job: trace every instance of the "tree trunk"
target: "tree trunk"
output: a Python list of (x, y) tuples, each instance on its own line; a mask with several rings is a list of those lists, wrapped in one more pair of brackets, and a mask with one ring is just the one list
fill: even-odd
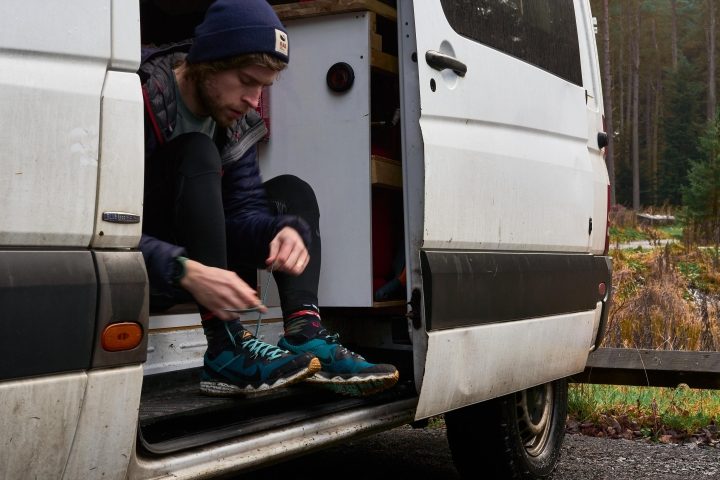
[(631, 70), (632, 80), (632, 165), (633, 187), (633, 210), (640, 211), (640, 180), (639, 157), (639, 134), (638, 130), (639, 116), (639, 77), (640, 57), (639, 53), (640, 33), (640, 19), (639, 15), (640, 5), (640, 1), (635, 0), (634, 5), (633, 19), (634, 29), (631, 35), (632, 53), (632, 66)]
[[(628, 101), (627, 101), (625, 114), (626, 120), (625, 119), (626, 128), (632, 131), (633, 99), (634, 88), (633, 81), (635, 79), (634, 74), (635, 46), (636, 35), (633, 29), (634, 18), (633, 15), (633, 4), (629, 3), (624, 3), (630, 10), (626, 16), (626, 33), (628, 52), (627, 84), (628, 88)], [(627, 142), (627, 146), (631, 146), (631, 142)]]
[(716, 28), (715, 7), (714, 0), (707, 0), (708, 12), (707, 10), (708, 23), (706, 26), (706, 32), (708, 61), (707, 110), (707, 122), (714, 121), (716, 114), (716, 83), (715, 72), (716, 68), (715, 55), (715, 44)]
[(652, 25), (652, 37), (654, 49), (654, 54), (655, 64), (653, 69), (654, 73), (654, 78), (651, 82), (654, 94), (654, 104), (648, 104), (648, 111), (652, 112), (650, 116), (651, 122), (651, 128), (648, 137), (648, 155), (650, 162), (650, 167), (651, 183), (650, 187), (652, 204), (657, 206), (658, 168), (658, 136), (659, 130), (658, 126), (660, 117), (659, 112), (660, 101), (662, 89), (662, 71), (660, 53), (657, 37), (657, 26), (656, 21), (653, 17)]
[(604, 96), (605, 125), (608, 137), (608, 143), (605, 153), (605, 158), (609, 175), (610, 187), (610, 201), (611, 205), (616, 205), (615, 186), (614, 147), (613, 103), (612, 98), (612, 72), (610, 52), (610, 44), (609, 15), (608, 0), (603, 0), (603, 10), (604, 14), (603, 31), (603, 47), (604, 55), (603, 64)]
[(678, 36), (677, 13), (677, 9), (676, 0), (670, 0), (671, 8), (671, 42), (672, 64), (672, 70), (675, 71), (677, 70), (678, 58)]

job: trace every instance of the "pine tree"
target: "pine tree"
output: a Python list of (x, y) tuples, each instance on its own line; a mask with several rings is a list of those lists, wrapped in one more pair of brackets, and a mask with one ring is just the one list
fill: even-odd
[(720, 121), (717, 117), (714, 121), (709, 123), (700, 139), (700, 155), (697, 160), (692, 161), (687, 180), (687, 184), (683, 189), (683, 202), (686, 208), (686, 215), (692, 226), (702, 239), (712, 241), (717, 245), (720, 241)]

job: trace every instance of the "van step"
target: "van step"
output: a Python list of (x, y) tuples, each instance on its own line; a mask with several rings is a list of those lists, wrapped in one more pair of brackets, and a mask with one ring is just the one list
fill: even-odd
[(165, 454), (271, 429), (357, 408), (384, 404), (415, 396), (415, 389), (408, 383), (400, 384), (387, 392), (367, 398), (347, 398), (304, 384), (288, 387), (272, 393), (253, 398), (221, 398), (202, 395), (199, 389), (200, 369), (190, 371), (145, 377), (139, 415), (139, 444), (150, 454)]

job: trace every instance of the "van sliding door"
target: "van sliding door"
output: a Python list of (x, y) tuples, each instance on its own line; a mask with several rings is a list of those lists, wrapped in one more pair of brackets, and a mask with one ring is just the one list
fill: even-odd
[(424, 417), (557, 379), (584, 368), (594, 321), (599, 313), (597, 286), (607, 268), (589, 253), (593, 250), (592, 224), (602, 225), (606, 218), (595, 218), (595, 176), (590, 153), (591, 135), (582, 68), (576, 12), (584, 11), (577, 0), (490, 1), (444, 0), (433, 2), (401, 2), (401, 24), (414, 20), (420, 108), (419, 120), (424, 156), (423, 212), (420, 257), (424, 298), (422, 327), (414, 332), (414, 345), (427, 344), (427, 351), (416, 347), (416, 378), (421, 393), (417, 417)]

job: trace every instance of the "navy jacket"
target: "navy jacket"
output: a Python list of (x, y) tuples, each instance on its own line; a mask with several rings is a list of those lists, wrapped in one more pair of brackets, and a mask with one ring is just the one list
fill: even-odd
[[(282, 227), (289, 226), (296, 229), (308, 247), (311, 238), (308, 225), (299, 217), (288, 215), (275, 216), (270, 213), (258, 165), (257, 144), (267, 132), (264, 122), (254, 111), (250, 111), (232, 127), (215, 136), (223, 164), (222, 191), (229, 248), (234, 248), (233, 257), (243, 263), (261, 266), (268, 253), (270, 242)], [(168, 141), (175, 126), (177, 107), (172, 77), (173, 67), (183, 60), (190, 43), (173, 45), (162, 49), (143, 50), (143, 57), (139, 71), (145, 106), (145, 161), (152, 161), (152, 154)], [(140, 249), (144, 257), (151, 285), (155, 291), (170, 293), (173, 288), (173, 273), (175, 269), (175, 257), (186, 254), (183, 247), (143, 234), (140, 243)], [(236, 245), (247, 245), (245, 252), (237, 250)]]

